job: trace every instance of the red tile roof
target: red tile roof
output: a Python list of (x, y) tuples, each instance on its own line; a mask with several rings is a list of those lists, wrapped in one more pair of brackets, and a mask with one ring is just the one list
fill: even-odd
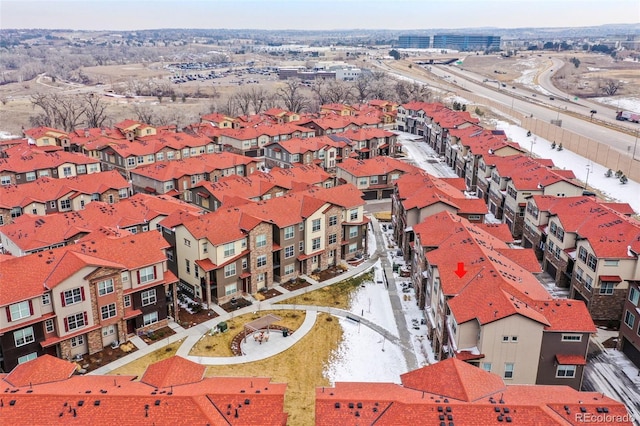
[(181, 178), (185, 176), (189, 176), (201, 174), (208, 174), (218, 170), (223, 170), (232, 168), (242, 165), (247, 166), (256, 160), (245, 156), (227, 152), (222, 152), (213, 154), (205, 154), (195, 157), (188, 157), (183, 159), (157, 162), (144, 166), (137, 167), (130, 172), (134, 175), (137, 175), (149, 178), (159, 182), (164, 182)]
[(550, 301), (538, 301), (534, 302), (536, 309), (545, 316), (549, 323), (545, 330), (555, 332), (571, 332), (594, 333), (597, 331), (595, 325), (592, 320), (587, 307), (583, 301), (568, 299), (558, 299)]
[(575, 414), (585, 412), (601, 426), (608, 424), (599, 413), (606, 407), (609, 415), (621, 420), (620, 424), (631, 426), (631, 418), (623, 404), (601, 394), (593, 392), (579, 392), (567, 386), (506, 385), (499, 377), (456, 359), (451, 358), (406, 374), (402, 376), (402, 385), (386, 383), (337, 383), (331, 388), (316, 388), (316, 425), (325, 426), (340, 424), (374, 424), (378, 425), (447, 424), (483, 426), (499, 424), (498, 415), (504, 423), (510, 422), (521, 426), (582, 424)]
[(360, 160), (352, 158), (346, 158), (342, 163), (337, 164), (337, 168), (346, 171), (351, 175), (357, 177), (386, 175), (396, 171), (406, 173), (419, 173), (420, 169), (405, 162), (386, 156), (377, 156), (373, 158), (364, 160)]
[(5, 158), (0, 159), (0, 172), (26, 173), (26, 172), (57, 168), (65, 164), (85, 165), (92, 164), (100, 164), (99, 160), (91, 158), (82, 154), (63, 151), (46, 152), (31, 145), (22, 144), (11, 147), (4, 150)]
[(165, 388), (173, 386), (177, 386), (199, 382), (203, 380), (206, 369), (204, 365), (198, 364), (178, 356), (174, 356), (150, 365), (145, 372), (140, 381), (156, 388)]
[(76, 371), (77, 365), (51, 355), (45, 354), (35, 359), (16, 366), (9, 374), (4, 377), (4, 381), (15, 387), (28, 387), (45, 383), (55, 382), (67, 379)]
[(559, 365), (586, 365), (586, 360), (583, 355), (571, 354), (556, 354), (555, 357)]

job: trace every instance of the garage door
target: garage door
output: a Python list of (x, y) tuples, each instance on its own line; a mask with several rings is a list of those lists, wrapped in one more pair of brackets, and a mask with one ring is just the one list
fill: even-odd
[(382, 190), (382, 198), (385, 199), (391, 198), (393, 193), (393, 189)]
[(549, 262), (547, 262), (545, 267), (545, 271), (555, 280), (557, 271), (556, 267)]
[(635, 365), (640, 367), (640, 351), (638, 348), (634, 347), (632, 343), (625, 337), (623, 340), (623, 352)]
[(377, 191), (366, 191), (364, 192), (363, 193), (363, 199), (366, 200), (376, 200), (377, 198)]

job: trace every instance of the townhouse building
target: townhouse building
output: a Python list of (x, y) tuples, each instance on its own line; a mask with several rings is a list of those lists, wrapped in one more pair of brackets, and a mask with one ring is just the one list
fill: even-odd
[[(0, 343), (3, 370), (7, 371), (19, 364), (46, 353), (66, 359), (86, 354), (92, 354), (115, 342), (124, 342), (137, 331), (166, 325), (169, 312), (167, 299), (177, 300), (174, 294), (176, 278), (167, 268), (165, 251), (169, 246), (159, 232), (147, 232), (118, 238), (96, 236), (75, 244), (39, 253), (3, 260), (0, 270)], [(175, 307), (171, 310), (175, 317)]]
[(513, 384), (493, 373), (487, 372), (456, 359), (448, 359), (407, 373), (400, 376), (401, 384), (384, 383), (336, 382), (332, 387), (316, 388), (315, 398), (316, 426), (328, 426), (338, 424), (353, 424), (355, 418), (364, 424), (421, 424), (460, 425), (510, 423), (523, 425), (534, 424), (555, 424), (580, 425), (586, 423), (632, 425), (632, 418), (624, 404), (596, 392), (583, 392), (560, 385), (538, 386)]
[(56, 150), (56, 147), (60, 147), (68, 151), (69, 149), (69, 137), (67, 133), (61, 130), (44, 126), (34, 127), (23, 131), (25, 138), (27, 138), (28, 144), (47, 150), (52, 149)]
[[(327, 136), (316, 136), (305, 138), (293, 138), (282, 141), (269, 143), (264, 147), (264, 161), (267, 168), (279, 167), (280, 168), (289, 168), (300, 165), (317, 165), (327, 170), (331, 171), (335, 170), (336, 164), (341, 161), (341, 155), (343, 150), (347, 143), (343, 141), (335, 141)], [(351, 152), (347, 149), (347, 156)]]
[(248, 157), (228, 152), (220, 152), (177, 160), (163, 161), (137, 168), (130, 173), (132, 185), (136, 191), (152, 194), (165, 194), (181, 198), (190, 201), (188, 190), (202, 181), (216, 182), (226, 176), (246, 176), (258, 170), (258, 164), (255, 159)]
[(301, 118), (299, 125), (305, 127), (312, 129), (317, 136), (329, 135), (364, 128), (382, 128), (383, 124), (380, 118), (377, 114), (366, 114), (351, 116), (353, 115), (344, 116), (337, 114), (325, 114), (318, 117), (309, 116)]
[[(417, 227), (412, 264), (412, 281), (423, 298), (429, 333), (437, 359), (455, 357), (500, 375), (511, 383), (530, 384), (563, 384), (580, 390), (590, 334), (596, 331), (585, 304), (576, 300), (554, 300), (533, 275), (542, 272), (533, 252), (510, 246), (497, 237), (505, 229), (479, 227), (449, 213), (443, 212), (428, 218)], [(466, 273), (456, 272), (461, 262)]]
[(209, 137), (189, 134), (184, 132), (178, 133), (171, 131), (161, 131), (157, 133), (133, 138), (135, 133), (126, 133), (126, 139), (98, 147), (98, 150), (103, 169), (110, 170), (117, 170), (124, 176), (130, 179), (132, 170), (142, 166), (153, 164), (164, 160), (170, 161), (199, 156), (205, 154), (211, 154), (218, 150), (216, 145)]
[(365, 200), (373, 200), (378, 199), (391, 198), (396, 180), (405, 173), (417, 173), (420, 169), (404, 162), (393, 158), (381, 156), (364, 160), (359, 160), (352, 158), (346, 159), (337, 165), (336, 174), (336, 178), (339, 183), (349, 183), (354, 185), (363, 192), (363, 196)]
[(296, 277), (300, 274), (309, 274), (361, 255), (366, 249), (367, 220), (364, 216), (362, 194), (350, 184), (331, 188), (316, 188), (289, 193), (282, 196), (255, 203), (251, 202), (233, 207), (223, 207), (211, 213), (196, 217), (177, 213), (161, 222), (163, 235), (173, 245), (169, 255), (170, 265), (179, 276), (181, 288), (193, 297), (210, 305), (214, 303), (222, 304), (245, 294), (254, 294), (259, 290)]
[(262, 116), (263, 115), (270, 118), (274, 122), (280, 124), (295, 122), (299, 121), (301, 118), (300, 114), (296, 113), (283, 109), (275, 107), (276, 108), (271, 108), (262, 112)]
[(200, 208), (168, 196), (154, 196), (143, 194), (136, 194), (117, 203), (111, 204), (97, 201), (87, 204), (85, 208), (79, 211), (49, 214), (45, 217), (28, 214), (15, 218), (13, 222), (0, 228), (0, 241), (3, 253), (19, 256), (40, 252), (71, 244), (93, 233), (116, 235), (135, 234), (157, 229), (159, 221), (175, 211), (189, 211), (195, 213), (199, 212)]
[(429, 117), (437, 111), (446, 108), (445, 106), (439, 103), (430, 103), (414, 101), (398, 106), (397, 110), (396, 125), (397, 130), (425, 137), (425, 126)]
[(326, 188), (330, 188), (336, 185), (334, 176), (326, 171), (322, 168), (316, 165), (304, 165), (288, 168), (283, 168), (275, 167), (268, 170), (269, 172), (257, 171), (252, 174), (259, 176), (264, 180), (270, 181), (279, 186), (290, 190), (305, 189), (312, 186)]
[[(284, 410), (285, 384), (271, 382), (270, 378), (252, 377), (205, 377), (205, 366), (180, 357), (174, 356), (147, 366), (139, 381), (135, 376), (80, 375), (74, 374), (78, 364), (45, 355), (19, 365), (9, 373), (0, 377), (0, 385), (12, 389), (11, 400), (3, 404), (2, 421), (12, 425), (82, 423), (103, 426), (118, 424), (137, 424), (149, 422), (155, 424), (259, 424), (267, 426), (285, 426), (289, 415)], [(261, 391), (249, 393), (253, 389)]]
[(101, 172), (99, 161), (80, 154), (60, 150), (52, 151), (45, 151), (26, 144), (18, 144), (3, 150), (0, 154), (0, 185), (18, 185), (30, 182), (42, 177), (63, 178)]
[(377, 128), (363, 128), (351, 130), (343, 132), (335, 133), (336, 136), (340, 136), (346, 138), (350, 141), (351, 151), (357, 154), (358, 158), (363, 160), (380, 156), (387, 156), (394, 155), (397, 151), (396, 141), (397, 135), (384, 129), (375, 127)]
[(68, 212), (81, 210), (92, 201), (101, 201), (112, 204), (126, 198), (130, 195), (130, 185), (120, 174), (114, 171), (87, 174), (63, 179), (56, 179), (43, 177), (22, 185), (12, 185), (0, 186), (0, 225), (11, 223), (14, 219), (25, 213), (42, 216), (57, 212)]
[(315, 132), (311, 129), (299, 125), (295, 122), (283, 124), (274, 124), (270, 122), (262, 124), (258, 124), (252, 127), (245, 127), (233, 129), (223, 129), (220, 133), (220, 143), (224, 151), (226, 151), (255, 158), (260, 158), (260, 165), (262, 165), (262, 158), (264, 155), (264, 148), (268, 143), (277, 142), (294, 138), (306, 138), (316, 136)]
[(412, 227), (423, 221), (427, 217), (441, 211), (449, 211), (465, 218), (474, 223), (482, 223), (487, 212), (486, 204), (480, 199), (465, 193), (466, 186), (463, 180), (459, 178), (436, 178), (422, 171), (418, 173), (406, 173), (396, 180), (392, 197), (392, 224), (394, 232), (394, 238), (406, 257), (410, 251), (409, 248), (414, 239), (414, 233)]
[(625, 301), (618, 342), (618, 349), (622, 351), (636, 366), (640, 366), (640, 280), (629, 280), (629, 290)]
[(440, 108), (424, 116), (424, 135), (425, 141), (439, 156), (446, 156), (446, 148), (451, 145), (450, 132), (455, 129), (464, 129), (470, 127), (474, 127), (479, 123), (478, 119), (472, 117), (468, 111), (457, 111), (446, 108)]
[(234, 128), (237, 124), (235, 118), (219, 113), (212, 113), (210, 114), (206, 114), (201, 116), (201, 122), (205, 123), (209, 123), (218, 128)]

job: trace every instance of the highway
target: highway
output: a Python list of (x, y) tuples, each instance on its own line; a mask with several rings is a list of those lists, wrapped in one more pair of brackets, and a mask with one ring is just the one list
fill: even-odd
[[(437, 80), (442, 82), (435, 84), (432, 80), (392, 68), (385, 64), (383, 67), (387, 72), (433, 86), (442, 90), (455, 91), (460, 97), (464, 97), (464, 92), (467, 91), (493, 100), (511, 108), (515, 111), (528, 115), (532, 115), (536, 118), (548, 122), (552, 120), (562, 120), (562, 128), (606, 144), (623, 153), (629, 155), (635, 145), (640, 129), (640, 124), (615, 121), (615, 111), (610, 113), (611, 117), (601, 117), (591, 122), (589, 112), (591, 108), (565, 99), (565, 94), (554, 88), (553, 93), (554, 101), (541, 94), (532, 97), (532, 91), (518, 88), (514, 89), (510, 86), (498, 88), (499, 84), (495, 81), (484, 82), (485, 77), (454, 66), (440, 65), (431, 65), (427, 67)], [(624, 127), (629, 133), (618, 131), (598, 124), (598, 119), (606, 118), (605, 123)], [(541, 84), (550, 85), (550, 74), (554, 68), (550, 67), (540, 75)], [(608, 110), (598, 106), (603, 116), (607, 115)], [(579, 114), (584, 118), (579, 118), (569, 113)], [(452, 90), (451, 85), (457, 86), (457, 90)], [(554, 62), (554, 66), (559, 63)], [(556, 92), (559, 97), (555, 97)]]

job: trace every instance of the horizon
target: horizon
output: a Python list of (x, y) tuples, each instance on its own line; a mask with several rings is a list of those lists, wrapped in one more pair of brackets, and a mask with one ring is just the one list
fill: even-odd
[(0, 4), (0, 29), (31, 29), (93, 31), (118, 31), (192, 29), (253, 30), (292, 31), (298, 30), (319, 31), (362, 30), (415, 31), (419, 30), (551, 28), (574, 28), (621, 24), (632, 25), (640, 22), (628, 22), (627, 16), (640, 16), (640, 3), (636, 0), (400, 0), (314, 0), (189, 0), (180, 2), (176, 0), (136, 0), (132, 1), (114, 0), (65, 0), (53, 2), (38, 0), (3, 0)]

